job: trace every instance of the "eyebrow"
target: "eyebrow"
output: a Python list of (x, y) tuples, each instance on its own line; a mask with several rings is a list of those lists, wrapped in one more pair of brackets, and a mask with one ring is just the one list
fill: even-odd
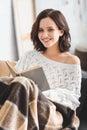
[[(55, 28), (52, 26), (47, 26), (49, 27), (45, 27), (48, 28)], [(43, 29), (43, 27), (39, 27), (39, 29)]]

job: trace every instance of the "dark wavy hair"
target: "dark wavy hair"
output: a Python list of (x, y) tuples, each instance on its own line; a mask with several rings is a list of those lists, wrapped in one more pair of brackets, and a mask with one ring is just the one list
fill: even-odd
[(38, 37), (39, 25), (41, 20), (47, 17), (49, 17), (54, 21), (58, 28), (59, 29), (64, 31), (64, 34), (60, 37), (59, 38), (59, 43), (58, 41), (60, 52), (70, 51), (69, 50), (69, 49), (71, 45), (70, 46), (71, 37), (69, 32), (69, 28), (66, 20), (64, 16), (60, 11), (52, 9), (46, 9), (41, 12), (40, 13), (37, 17), (33, 25), (32, 26), (31, 35), (31, 39), (33, 42), (34, 48), (38, 51), (45, 51), (47, 48), (43, 46), (43, 45), (40, 41)]

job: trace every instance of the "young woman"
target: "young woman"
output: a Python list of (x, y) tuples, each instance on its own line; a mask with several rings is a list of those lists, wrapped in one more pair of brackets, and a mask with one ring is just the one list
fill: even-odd
[(70, 46), (70, 41), (71, 39), (68, 25), (66, 20), (64, 16), (60, 11), (52, 9), (45, 9), (38, 15), (32, 27), (31, 36), (31, 40), (33, 41), (34, 49), (33, 51), (26, 52), (23, 57), (19, 60), (16, 66), (17, 71), (18, 70), (22, 70), (24, 69), (33, 67), (38, 65), (42, 67), (46, 76), (47, 79), (50, 86), (50, 89), (46, 91), (43, 92), (43, 93), (47, 99), (49, 99), (53, 102), (55, 102), (70, 108), (71, 110), (76, 111), (76, 109), (79, 105), (80, 104), (79, 99), (80, 95), (81, 83), (81, 72), (80, 61), (78, 57), (74, 55), (70, 54), (69, 50), (71, 45)]

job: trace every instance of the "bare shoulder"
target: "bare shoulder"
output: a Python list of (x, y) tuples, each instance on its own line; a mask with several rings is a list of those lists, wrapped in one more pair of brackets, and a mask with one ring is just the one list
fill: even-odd
[(79, 57), (75, 56), (76, 55), (71, 55), (72, 63), (75, 64), (79, 64), (80, 66), (80, 61)]
[(69, 53), (67, 56), (68, 63), (71, 64), (76, 64), (80, 65), (80, 61), (79, 57), (78, 57), (75, 55)]

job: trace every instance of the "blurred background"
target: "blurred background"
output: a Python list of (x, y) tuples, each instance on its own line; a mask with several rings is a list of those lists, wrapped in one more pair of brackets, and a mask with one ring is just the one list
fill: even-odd
[[(81, 52), (87, 55), (87, 13), (87, 0), (54, 0), (47, 0), (49, 1), (43, 0), (0, 0), (0, 59), (3, 60), (13, 60), (17, 61), (23, 54), (25, 51), (34, 49), (32, 43), (30, 39), (30, 35), (31, 27), (38, 13), (44, 9), (48, 8), (52, 8), (60, 10), (65, 16), (69, 25), (70, 29), (71, 37), (71, 53), (79, 55), (81, 55)], [(86, 60), (86, 65), (87, 63), (87, 58)]]

